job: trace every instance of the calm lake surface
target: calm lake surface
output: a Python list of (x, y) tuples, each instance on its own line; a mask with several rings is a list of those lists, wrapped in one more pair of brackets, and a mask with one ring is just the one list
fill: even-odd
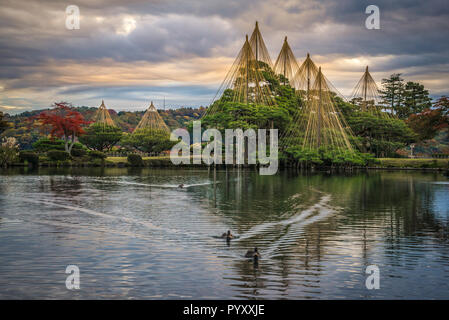
[[(0, 299), (45, 299), (325, 299), (329, 298), (376, 299), (381, 298), (402, 299), (449, 298), (449, 180), (440, 173), (395, 172), (375, 171), (347, 174), (281, 172), (275, 176), (260, 176), (256, 171), (234, 170), (216, 172), (214, 185), (214, 170), (110, 169), (42, 169), (38, 171), (8, 170), (0, 171)], [(77, 265), (80, 270), (80, 290), (70, 291), (65, 286), (67, 265)], [(365, 285), (367, 265), (377, 265), (380, 270), (380, 290), (368, 290)], [(256, 245), (263, 255), (258, 266), (242, 256)], [(239, 237), (227, 245), (225, 240), (215, 237), (229, 229)], [(181, 182), (186, 186), (181, 189), (177, 187)]]

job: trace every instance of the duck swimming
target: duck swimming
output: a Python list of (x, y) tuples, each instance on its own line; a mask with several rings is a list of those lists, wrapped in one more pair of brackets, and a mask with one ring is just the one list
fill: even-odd
[(226, 238), (227, 241), (231, 240), (231, 239), (235, 237), (232, 235), (230, 230), (229, 230), (225, 233), (223, 233), (221, 237), (224, 238)]
[(245, 255), (246, 258), (252, 258), (255, 260), (253, 261), (258, 261), (258, 260), (261, 256), (259, 252), (258, 251), (257, 247), (255, 247), (254, 250), (248, 250), (246, 254)]
[(184, 184), (182, 184), (178, 185), (179, 188), (183, 188), (184, 186)]
[(255, 253), (253, 257), (253, 263), (256, 268), (258, 266), (259, 254), (257, 253)]

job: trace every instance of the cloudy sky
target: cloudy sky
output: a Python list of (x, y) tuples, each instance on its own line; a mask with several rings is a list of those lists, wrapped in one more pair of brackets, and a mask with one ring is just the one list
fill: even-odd
[[(161, 108), (164, 96), (168, 107), (209, 105), (244, 41), (245, 34), (250, 34), (257, 19), (271, 56), (275, 60), (286, 34), (300, 64), (308, 51), (317, 65), (321, 65), (326, 76), (342, 94), (349, 95), (368, 64), (377, 83), (392, 73), (402, 73), (405, 80), (422, 82), (429, 90), (432, 96), (449, 95), (449, 12), (447, 0), (398, 0), (394, 1), (374, 0), (239, 0), (77, 0), (19, 1), (0, 0), (0, 110), (13, 114), (27, 110), (46, 108), (56, 101), (68, 101), (76, 105), (99, 106), (103, 98), (108, 108), (119, 110), (144, 110), (152, 99)], [(380, 7), (380, 30), (369, 30), (365, 28), (366, 8), (370, 3)], [(77, 5), (80, 10), (80, 30), (66, 29), (67, 5)]]

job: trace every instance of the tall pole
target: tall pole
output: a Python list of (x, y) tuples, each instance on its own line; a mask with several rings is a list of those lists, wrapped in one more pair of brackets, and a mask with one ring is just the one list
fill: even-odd
[[(255, 32), (255, 44), (256, 48), (255, 49), (255, 64), (256, 64), (255, 68), (257, 69), (256, 72), (257, 72), (259, 67), (258, 60), (258, 56), (259, 38), (258, 21), (256, 21)], [(258, 103), (259, 96), (258, 94), (259, 88), (259, 84), (257, 79), (256, 78), (255, 98), (255, 102)]]
[(310, 81), (310, 56), (308, 52), (307, 55), (306, 61), (307, 77), (307, 103), (309, 103), (309, 97)]
[(321, 143), (321, 113), (322, 95), (322, 86), (321, 82), (322, 80), (321, 67), (319, 67), (318, 79), (319, 89), (319, 95), (318, 114), (318, 126), (317, 130), (318, 140), (317, 138), (318, 144), (318, 148), (320, 147)]
[(258, 36), (259, 32), (258, 27), (258, 21), (256, 21), (256, 27), (255, 25), (256, 33), (255, 32), (256, 39), (255, 37), (256, 42), (255, 55), (256, 61), (258, 61), (258, 48), (259, 44), (258, 46), (259, 41)]
[(368, 66), (366, 66), (366, 69), (364, 77), (364, 111), (367, 111), (367, 82), (368, 78), (367, 80), (368, 74)]
[(246, 80), (246, 100), (248, 106), (249, 104), (249, 53), (250, 47), (249, 49), (248, 35), (246, 35), (246, 50), (247, 60), (246, 71), (247, 75)]
[[(283, 74), (284, 78), (284, 87), (286, 83), (286, 62), (285, 51), (284, 54), (284, 70)], [(287, 40), (287, 36), (285, 36), (284, 43), (284, 48), (283, 48), (284, 50), (282, 51), (286, 50)]]

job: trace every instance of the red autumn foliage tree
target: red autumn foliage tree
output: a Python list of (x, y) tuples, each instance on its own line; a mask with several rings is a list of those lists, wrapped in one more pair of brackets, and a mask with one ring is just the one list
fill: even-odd
[(65, 151), (70, 154), (76, 138), (84, 133), (82, 126), (88, 124), (89, 122), (85, 120), (82, 114), (76, 111), (72, 110), (70, 105), (66, 102), (54, 103), (54, 109), (40, 113), (36, 118), (42, 126), (41, 129), (49, 129), (50, 136), (60, 138), (65, 140)]
[(442, 108), (438, 108), (436, 109), (426, 109), (422, 112), (417, 114), (411, 114), (407, 120), (407, 123), (412, 130), (419, 135), (420, 140), (432, 139), (438, 131), (447, 126), (447, 120)]

